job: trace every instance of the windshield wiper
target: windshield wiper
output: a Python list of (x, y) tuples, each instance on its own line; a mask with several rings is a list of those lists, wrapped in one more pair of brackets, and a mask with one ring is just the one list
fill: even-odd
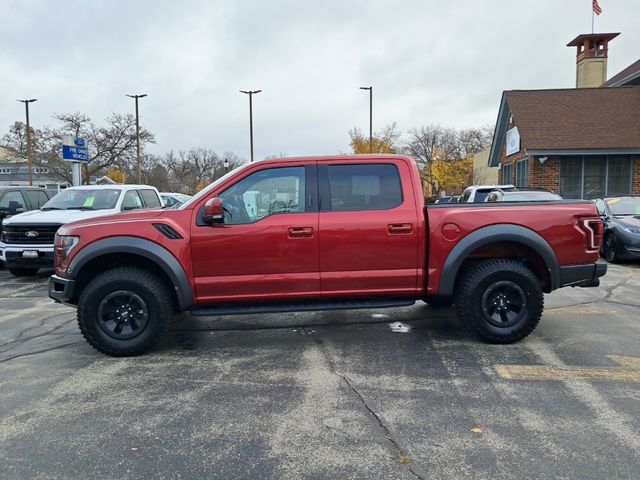
[(67, 210), (94, 210), (94, 208), (92, 207), (82, 206), (78, 206), (76, 207), (67, 207)]
[(44, 207), (40, 209), (44, 211), (51, 210), (62, 210), (62, 208), (58, 207)]

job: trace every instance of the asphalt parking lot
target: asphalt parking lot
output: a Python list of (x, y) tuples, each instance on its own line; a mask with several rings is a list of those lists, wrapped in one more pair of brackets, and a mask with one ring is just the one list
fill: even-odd
[(143, 357), (115, 359), (96, 353), (79, 335), (73, 309), (52, 303), (46, 295), (47, 271), (34, 279), (16, 279), (0, 268), (0, 479), (258, 479), (262, 478), (453, 479), (638, 479), (640, 470), (640, 265), (612, 265), (600, 288), (560, 290), (546, 297), (546, 309), (540, 326), (528, 339), (512, 346), (483, 345), (460, 329), (451, 309), (433, 309), (423, 304), (404, 309), (216, 318), (178, 317), (164, 347)]

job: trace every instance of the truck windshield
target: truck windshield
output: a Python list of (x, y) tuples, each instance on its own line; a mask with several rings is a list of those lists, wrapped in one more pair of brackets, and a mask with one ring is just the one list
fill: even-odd
[(72, 209), (85, 210), (90, 210), (113, 209), (116, 205), (121, 192), (119, 189), (66, 189), (55, 196), (42, 207), (42, 210), (68, 210)]

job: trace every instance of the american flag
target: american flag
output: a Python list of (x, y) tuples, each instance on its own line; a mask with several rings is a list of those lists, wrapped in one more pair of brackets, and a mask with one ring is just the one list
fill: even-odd
[(603, 11), (601, 7), (599, 6), (598, 1), (599, 0), (592, 0), (592, 4), (593, 12), (597, 15), (599, 16), (602, 12)]

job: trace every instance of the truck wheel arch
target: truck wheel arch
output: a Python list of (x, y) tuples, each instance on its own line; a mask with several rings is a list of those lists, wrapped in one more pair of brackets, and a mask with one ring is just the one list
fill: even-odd
[(554, 290), (559, 287), (560, 279), (560, 272), (559, 263), (553, 249), (545, 239), (537, 233), (527, 228), (516, 225), (493, 225), (481, 228), (472, 232), (457, 243), (446, 258), (440, 277), (438, 295), (449, 296), (453, 294), (456, 280), (462, 266), (472, 253), (482, 247), (497, 243), (512, 243), (521, 244), (535, 251), (544, 262), (549, 276), (550, 290)]
[(112, 255), (132, 255), (141, 257), (155, 265), (171, 283), (174, 291), (177, 305), (180, 310), (187, 310), (193, 303), (193, 293), (187, 275), (179, 261), (165, 248), (155, 243), (141, 238), (126, 236), (117, 236), (96, 241), (80, 250), (70, 263), (68, 271), (68, 275), (76, 280), (83, 275), (83, 268), (95, 260)]

